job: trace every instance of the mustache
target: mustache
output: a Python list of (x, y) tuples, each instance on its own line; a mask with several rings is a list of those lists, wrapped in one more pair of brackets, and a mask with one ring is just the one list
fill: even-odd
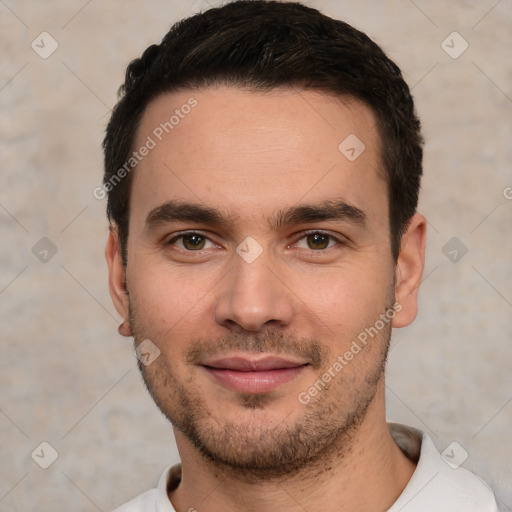
[(297, 356), (307, 361), (314, 369), (319, 369), (326, 365), (329, 354), (326, 348), (314, 338), (299, 338), (280, 332), (270, 331), (263, 333), (254, 334), (235, 332), (215, 340), (200, 339), (192, 340), (186, 353), (186, 360), (190, 365), (199, 364), (207, 356), (217, 356), (229, 351), (237, 351), (253, 353), (270, 353), (278, 355)]

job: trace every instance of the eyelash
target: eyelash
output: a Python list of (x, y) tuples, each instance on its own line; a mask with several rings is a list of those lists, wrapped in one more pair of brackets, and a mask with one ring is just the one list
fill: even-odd
[[(189, 232), (184, 232), (177, 235), (170, 240), (166, 242), (165, 243), (166, 246), (171, 246), (175, 244), (178, 240), (182, 239), (187, 236), (197, 235), (213, 243), (214, 243), (208, 236), (198, 231), (187, 231)], [(205, 249), (194, 251), (180, 248), (179, 250), (180, 250), (184, 252), (194, 253), (195, 252), (200, 253)], [(219, 244), (215, 244), (213, 245), (217, 245)]]
[[(346, 241), (331, 234), (320, 230), (313, 230), (311, 231), (303, 232), (302, 235), (293, 243), (295, 244), (307, 237), (311, 235), (320, 235), (328, 237), (332, 241), (336, 242), (336, 245), (322, 249), (304, 249), (312, 253), (320, 253), (325, 252), (339, 245), (341, 246), (346, 245)], [(172, 246), (179, 240), (187, 236), (197, 235), (205, 239), (218, 246), (205, 234), (199, 231), (186, 231), (188, 232), (183, 232), (175, 236), (170, 240), (165, 242), (164, 246)], [(207, 249), (192, 250), (179, 248), (180, 251), (190, 253), (198, 253), (200, 254)]]

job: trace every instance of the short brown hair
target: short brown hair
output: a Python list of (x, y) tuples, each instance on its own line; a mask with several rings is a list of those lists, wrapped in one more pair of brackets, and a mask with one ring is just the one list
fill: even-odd
[[(392, 254), (396, 262), (400, 248), (401, 238), (417, 206), (422, 170), (423, 141), (412, 97), (399, 69), (368, 36), (342, 21), (336, 20), (300, 3), (258, 0), (236, 0), (221, 7), (213, 8), (180, 21), (173, 26), (159, 45), (154, 44), (148, 47), (140, 58), (133, 60), (127, 68), (125, 82), (120, 89), (120, 98), (112, 113), (103, 144), (105, 159), (104, 188), (127, 161), (132, 152), (137, 129), (147, 105), (160, 94), (187, 88), (196, 89), (216, 85), (229, 85), (257, 91), (289, 86), (320, 91), (334, 95), (354, 97), (368, 105), (377, 117), (381, 142), (381, 155), (388, 186)], [(132, 173), (128, 173), (118, 184), (106, 188), (108, 193), (107, 216), (118, 228), (124, 263), (126, 265)]]

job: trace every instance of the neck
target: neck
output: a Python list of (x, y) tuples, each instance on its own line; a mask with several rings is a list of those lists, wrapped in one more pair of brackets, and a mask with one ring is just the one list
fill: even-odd
[[(363, 421), (349, 441), (351, 446), (335, 446), (322, 462), (289, 477), (252, 482), (240, 480), (226, 468), (220, 468), (203, 458), (185, 436), (179, 431), (174, 432), (182, 460), (182, 482), (169, 496), (176, 510), (180, 512), (206, 509), (210, 512), (268, 512), (276, 510), (285, 510), (291, 512), (315, 511), (330, 512), (349, 511), (354, 512), (371, 510), (384, 512), (389, 509), (399, 496), (412, 476), (415, 466), (399, 449), (387, 429), (384, 406), (384, 383), (382, 379), (377, 393)], [(346, 445), (347, 439), (341, 441)]]

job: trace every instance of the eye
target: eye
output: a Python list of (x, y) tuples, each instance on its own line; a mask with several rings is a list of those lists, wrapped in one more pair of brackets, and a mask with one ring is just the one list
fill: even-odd
[(321, 232), (311, 232), (300, 238), (297, 243), (297, 246), (303, 249), (308, 249), (318, 251), (324, 250), (332, 247), (341, 242), (331, 235)]
[(183, 250), (188, 251), (198, 251), (214, 247), (213, 242), (203, 235), (199, 233), (194, 232), (190, 232), (175, 237), (168, 242), (167, 245), (174, 245)]

